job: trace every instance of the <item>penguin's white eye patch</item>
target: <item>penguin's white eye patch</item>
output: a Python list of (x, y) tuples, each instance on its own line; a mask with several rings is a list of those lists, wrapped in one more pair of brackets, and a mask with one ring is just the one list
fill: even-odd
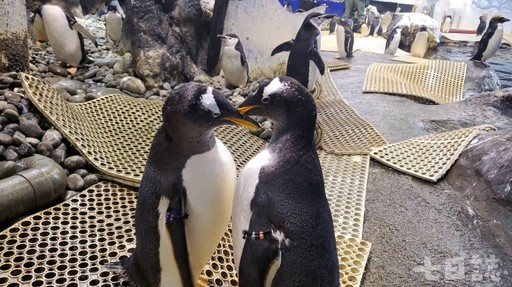
[(201, 95), (201, 102), (202, 108), (203, 108), (212, 112), (214, 117), (218, 117), (220, 114), (220, 110), (214, 98), (213, 93), (213, 88), (211, 87), (207, 87), (207, 90), (205, 94)]
[(272, 94), (279, 93), (283, 91), (287, 88), (287, 84), (282, 83), (278, 77), (276, 77), (271, 81), (269, 85), (268, 85), (264, 88), (263, 95), (261, 101), (264, 103), (268, 103), (270, 95)]

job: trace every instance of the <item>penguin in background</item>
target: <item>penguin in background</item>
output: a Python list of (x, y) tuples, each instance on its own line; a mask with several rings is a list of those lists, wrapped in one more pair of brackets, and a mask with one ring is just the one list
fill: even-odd
[(106, 28), (105, 31), (106, 37), (111, 46), (117, 46), (117, 45), (121, 39), (122, 32), (123, 18), (117, 9), (119, 8), (116, 5), (111, 3), (107, 8), (107, 13), (105, 16), (105, 24)]
[(414, 57), (423, 58), (425, 54), (428, 49), (428, 31), (426, 26), (421, 26), (419, 30), (416, 34), (411, 46), (410, 54)]
[(284, 76), (262, 81), (257, 92), (249, 96), (238, 108), (244, 115), (265, 117), (274, 121), (274, 132), (267, 148), (248, 162), (241, 172), (237, 184), (233, 206), (232, 222), (234, 259), (238, 275), (240, 286), (271, 286), (275, 287), (292, 286), (339, 286), (339, 268), (332, 217), (325, 192), (322, 171), (314, 141), (314, 132), (317, 114), (315, 102), (308, 90), (301, 84), (291, 77)]
[(226, 86), (231, 85), (237, 87), (243, 87), (247, 84), (249, 77), (249, 68), (242, 44), (238, 36), (234, 34), (229, 34), (225, 35), (218, 35), (217, 37), (221, 39), (222, 43), (222, 47), (219, 62), (218, 60), (217, 73), (218, 73), (222, 70), (226, 82)]
[(482, 36), (478, 46), (478, 50), (470, 59), (475, 61), (479, 61), (486, 67), (490, 67), (486, 62), (486, 60), (493, 56), (498, 50), (501, 44), (503, 37), (503, 23), (510, 21), (510, 20), (499, 15), (497, 15), (490, 19), (488, 28)]
[(478, 27), (476, 31), (476, 35), (482, 35), (484, 32), (486, 28), (487, 24), (483, 16), (481, 16), (480, 15), (479, 20), (480, 21)]
[(384, 53), (387, 54), (391, 55), (395, 55), (398, 49), (401, 39), (402, 26), (396, 26), (391, 32), (388, 36), (387, 40), (386, 41), (385, 49)]
[(330, 20), (329, 25), (329, 35), (333, 34), (336, 30), (337, 24), (337, 18), (339, 17), (334, 17)]
[(381, 15), (375, 15), (372, 20), (369, 33), (369, 36), (379, 36), (382, 34), (381, 19)]
[(449, 31), (451, 27), (452, 21), (452, 17), (450, 15), (446, 15), (446, 16), (442, 25), (441, 26), (441, 32), (445, 33), (449, 33)]
[(97, 48), (97, 43), (94, 37), (89, 33), (87, 29), (78, 23), (65, 1), (61, 0), (47, 0), (35, 11), (41, 18), (48, 40), (57, 59), (63, 64), (69, 65), (68, 72), (72, 74), (76, 72), (78, 66), (88, 60), (86, 51), (84, 46), (84, 42), (82, 34), (92, 41)]
[(43, 5), (41, 5), (36, 8), (31, 18), (32, 29), (32, 33), (36, 47), (41, 45), (41, 43), (45, 43), (48, 42), (48, 37), (45, 29), (43, 20), (41, 16), (41, 10)]
[(112, 269), (122, 269), (130, 281), (143, 287), (168, 286), (193, 287), (205, 265), (213, 254), (225, 231), (230, 219), (233, 195), (236, 182), (236, 167), (232, 155), (222, 142), (215, 137), (214, 128), (220, 125), (238, 124), (253, 129), (258, 129), (258, 123), (240, 114), (219, 91), (198, 83), (191, 82), (182, 85), (171, 91), (162, 109), (162, 124), (156, 133), (150, 148), (138, 195), (135, 217), (136, 245), (132, 255), (123, 261), (111, 264)]
[(325, 20), (335, 16), (332, 14), (325, 14), (313, 12), (307, 15), (293, 40), (282, 43), (273, 49), (271, 56), (281, 52), (290, 51), (286, 69), (286, 75), (291, 77), (297, 80), (309, 90), (313, 90), (314, 86), (319, 74), (323, 75), (325, 71), (325, 65), (320, 54), (319, 47), (317, 39), (320, 34), (320, 25)]
[(346, 20), (335, 17), (337, 24), (336, 33), (337, 45), (339, 58), (343, 59), (348, 58), (353, 58), (354, 35), (350, 23)]

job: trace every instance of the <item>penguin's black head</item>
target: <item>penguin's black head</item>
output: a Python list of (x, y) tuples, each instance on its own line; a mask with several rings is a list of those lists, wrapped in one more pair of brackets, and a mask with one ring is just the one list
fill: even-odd
[(109, 6), (108, 4), (107, 11), (109, 11), (117, 12), (117, 6), (112, 4), (110, 4)]
[(510, 21), (510, 19), (508, 19), (499, 15), (497, 15), (492, 18), (491, 17), (490, 24), (493, 23), (504, 23)]
[(282, 76), (271, 79), (266, 79), (259, 81), (260, 85), (259, 89), (248, 97), (242, 104), (240, 104), (238, 110), (242, 113), (248, 115), (265, 117), (274, 121), (274, 125), (287, 123), (290, 125), (296, 124), (300, 125), (305, 124), (315, 124), (316, 120), (316, 106), (312, 97), (308, 90), (296, 80), (290, 77)]
[(236, 45), (239, 41), (239, 37), (235, 34), (228, 34), (224, 35), (217, 35), (217, 37), (221, 39), (225, 46), (232, 46)]
[(325, 19), (329, 19), (334, 17), (336, 15), (330, 14), (324, 14), (317, 12), (313, 12), (309, 14), (308, 14), (305, 19), (303, 23), (303, 25), (309, 23), (310, 23), (319, 29), (320, 29), (320, 26)]
[(427, 27), (425, 26), (421, 26), (419, 30), (421, 32), (426, 32), (427, 31)]
[(172, 90), (164, 105), (162, 114), (164, 126), (167, 124), (168, 127), (185, 130), (189, 129), (200, 130), (210, 130), (220, 125), (237, 124), (252, 129), (260, 129), (257, 122), (243, 115), (229, 103), (228, 99), (218, 91), (205, 85), (193, 82), (183, 84)]

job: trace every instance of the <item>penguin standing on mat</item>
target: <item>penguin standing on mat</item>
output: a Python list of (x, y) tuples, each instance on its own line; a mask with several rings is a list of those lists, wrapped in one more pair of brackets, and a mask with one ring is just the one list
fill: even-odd
[(237, 87), (243, 87), (247, 84), (249, 77), (249, 68), (242, 44), (238, 36), (234, 34), (229, 34), (225, 35), (218, 35), (217, 37), (221, 39), (222, 43), (222, 47), (218, 63), (217, 72), (222, 71), (226, 82), (226, 86), (231, 85)]
[(401, 39), (401, 35), (402, 27), (400, 26), (396, 26), (391, 32), (388, 36), (385, 47), (385, 54), (394, 55), (395, 55), (398, 49)]
[(428, 48), (428, 31), (426, 26), (421, 26), (419, 30), (416, 34), (411, 46), (410, 54), (414, 57), (423, 58)]
[(479, 26), (478, 26), (476, 31), (476, 35), (481, 35), (483, 34), (485, 30), (487, 25), (486, 21), (485, 21), (483, 16), (480, 16), (479, 19), (480, 23), (479, 21)]
[(510, 21), (510, 20), (501, 16), (497, 15), (490, 19), (489, 25), (487, 29), (481, 38), (479, 43), (477, 52), (471, 57), (471, 60), (479, 61), (486, 67), (490, 67), (486, 62), (486, 60), (493, 56), (498, 50), (500, 46), (503, 39), (503, 23)]
[(319, 51), (317, 38), (320, 34), (320, 26), (324, 19), (330, 19), (335, 15), (329, 14), (324, 14), (316, 12), (312, 12), (306, 16), (294, 39), (280, 44), (271, 52), (271, 57), (280, 52), (289, 51), (289, 53), (286, 70), (286, 75), (291, 77), (297, 80), (309, 90), (313, 90), (316, 81), (319, 73), (323, 75), (325, 71), (325, 65)]
[(348, 58), (352, 58), (353, 56), (354, 35), (351, 27), (349, 22), (345, 20), (335, 17), (337, 23), (336, 32), (336, 36), (338, 52), (339, 58), (343, 59)]
[(158, 286), (179, 286), (190, 287), (194, 286), (203, 268), (210, 258), (221, 239), (228, 225), (236, 179), (236, 168), (232, 155), (222, 142), (216, 138), (213, 130), (217, 125), (236, 124), (253, 129), (258, 129), (258, 123), (239, 113), (220, 92), (204, 85), (190, 82), (173, 90), (163, 106), (162, 117), (163, 123), (156, 133), (152, 142), (139, 190), (135, 217), (136, 239), (136, 247), (132, 255), (121, 264), (128, 278), (139, 286), (151, 287)]
[(111, 3), (107, 9), (107, 13), (105, 16), (105, 27), (106, 25), (105, 33), (107, 39), (111, 45), (117, 45), (121, 38), (122, 32), (123, 18), (122, 14), (118, 10), (118, 6)]
[(282, 76), (271, 80), (265, 79), (256, 93), (248, 97), (239, 107), (239, 111), (247, 115), (268, 117), (274, 122), (274, 133), (266, 149), (248, 162), (240, 174), (235, 193), (232, 216), (234, 259), (238, 274), (240, 286), (306, 287), (317, 286), (333, 287), (339, 285), (339, 268), (332, 217), (325, 191), (322, 172), (314, 140), (314, 134), (317, 112), (314, 100), (309, 92), (302, 84), (290, 77)]
[(80, 25), (75, 18), (65, 1), (61, 0), (47, 0), (35, 12), (41, 17), (48, 40), (57, 59), (63, 64), (70, 66), (67, 70), (73, 75), (76, 71), (78, 66), (87, 60), (87, 54), (85, 48), (82, 34), (92, 41), (97, 48), (97, 43), (93, 36), (88, 32), (86, 28)]

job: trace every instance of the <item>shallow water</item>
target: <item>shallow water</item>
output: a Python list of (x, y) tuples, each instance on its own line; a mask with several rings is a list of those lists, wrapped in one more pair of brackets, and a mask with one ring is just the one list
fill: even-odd
[[(496, 72), (500, 80), (502, 88), (512, 87), (512, 47), (507, 45), (503, 45), (496, 54), (487, 61)], [(452, 60), (463, 59), (469, 59), (474, 53), (477, 48), (476, 45), (469, 46), (440, 44), (437, 49), (437, 51), (429, 58), (434, 59), (448, 59)]]

